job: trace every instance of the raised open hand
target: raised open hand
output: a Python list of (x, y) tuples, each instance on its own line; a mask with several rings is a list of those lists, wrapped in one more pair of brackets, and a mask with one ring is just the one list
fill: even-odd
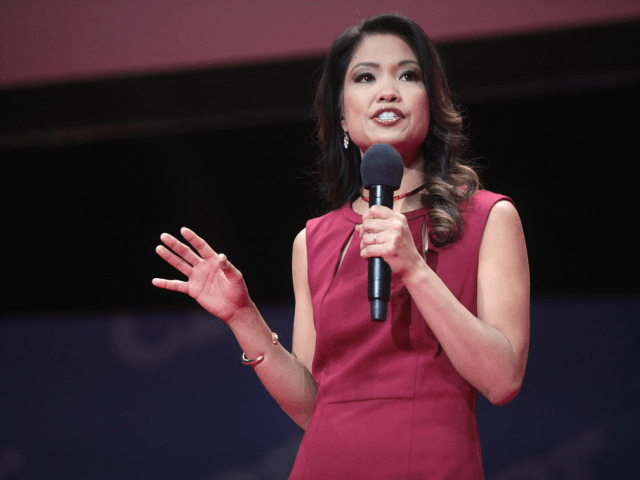
[(224, 254), (218, 254), (201, 238), (188, 228), (181, 228), (181, 234), (196, 251), (198, 255), (188, 246), (169, 234), (163, 233), (160, 240), (167, 246), (159, 245), (155, 251), (166, 261), (179, 271), (188, 277), (188, 281), (172, 280), (154, 278), (152, 282), (157, 287), (188, 294), (213, 315), (227, 321), (241, 308), (251, 303), (242, 274), (229, 262)]

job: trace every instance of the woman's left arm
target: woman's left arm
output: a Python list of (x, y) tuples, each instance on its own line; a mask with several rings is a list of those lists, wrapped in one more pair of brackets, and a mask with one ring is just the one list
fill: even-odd
[(417, 306), (457, 371), (495, 405), (507, 404), (517, 395), (523, 380), (529, 346), (529, 270), (522, 224), (515, 208), (509, 201), (500, 201), (491, 209), (483, 235), (479, 255), (477, 305), (477, 317), (462, 305), (425, 261), (415, 247), (404, 216), (383, 207), (372, 207), (363, 217), (361, 231), (361, 254), (364, 258), (380, 256), (390, 265), (393, 272), (401, 277)]

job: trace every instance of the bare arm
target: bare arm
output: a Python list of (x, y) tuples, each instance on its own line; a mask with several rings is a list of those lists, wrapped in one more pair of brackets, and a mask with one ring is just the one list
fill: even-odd
[[(188, 294), (198, 301), (202, 306), (215, 316), (226, 322), (231, 329), (247, 357), (251, 359), (263, 354), (264, 360), (255, 366), (256, 372), (267, 389), (285, 412), (302, 428), (306, 428), (310, 419), (317, 389), (309, 371), (303, 363), (290, 354), (279, 344), (273, 345), (271, 331), (250, 298), (241, 273), (221, 254), (216, 253), (208, 244), (189, 229), (183, 228), (181, 232), (185, 239), (194, 247), (198, 254), (171, 235), (164, 234), (160, 237), (167, 247), (161, 245), (157, 249), (158, 254), (178, 270), (188, 277), (188, 281), (154, 279), (153, 284), (159, 287)], [(296, 254), (294, 246), (294, 264)]]
[[(478, 313), (477, 318), (463, 306), (427, 264), (415, 248), (403, 216), (389, 211), (365, 213), (362, 232), (362, 257), (382, 256), (391, 266), (394, 273), (400, 275), (416, 304), (457, 371), (493, 403), (499, 405), (507, 403), (517, 395), (523, 379), (529, 345), (529, 271), (523, 232), (519, 216), (510, 202), (498, 202), (490, 213), (481, 244), (478, 271)], [(372, 233), (376, 233), (375, 244)], [(367, 223), (367, 218), (375, 221)]]
[(295, 315), (293, 334), (293, 346), (292, 344), (293, 355), (303, 363), (310, 373), (312, 370), (312, 363), (315, 350), (316, 333), (313, 321), (313, 313), (307, 273), (306, 230), (302, 230), (297, 236), (294, 242), (292, 269), (295, 296), (296, 300)]

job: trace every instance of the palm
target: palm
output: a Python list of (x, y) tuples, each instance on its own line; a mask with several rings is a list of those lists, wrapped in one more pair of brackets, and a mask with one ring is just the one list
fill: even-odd
[(193, 267), (192, 272), (187, 283), (188, 289), (188, 294), (197, 301), (203, 307), (214, 315), (226, 320), (246, 302), (247, 293), (245, 284), (241, 276), (239, 282), (233, 282), (226, 276), (220, 267), (220, 262), (216, 259), (210, 258), (205, 260)]
[(188, 277), (188, 281), (157, 279), (153, 279), (153, 284), (161, 288), (177, 291), (190, 295), (208, 311), (214, 315), (226, 321), (239, 309), (248, 303), (249, 299), (247, 290), (241, 273), (227, 261), (225, 256), (217, 253), (203, 240), (190, 230), (185, 228), (182, 233), (186, 240), (194, 247), (198, 254), (174, 237), (168, 234), (164, 234), (160, 237), (167, 247), (159, 246), (156, 250), (159, 255), (179, 271)]

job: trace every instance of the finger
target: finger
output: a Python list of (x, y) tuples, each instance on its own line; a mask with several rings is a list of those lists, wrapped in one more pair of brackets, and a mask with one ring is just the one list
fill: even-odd
[(377, 219), (364, 219), (361, 228), (361, 236), (363, 236), (372, 233), (376, 233), (380, 232), (384, 230), (386, 225), (385, 220)]
[(360, 248), (361, 250), (370, 247), (382, 244), (384, 241), (383, 234), (379, 232), (374, 232), (372, 233), (368, 233), (364, 235), (361, 241)]
[(200, 263), (201, 259), (186, 245), (173, 236), (167, 233), (163, 233), (161, 236), (161, 240), (170, 248), (187, 262), (191, 265), (195, 265)]
[(152, 279), (152, 284), (157, 287), (172, 291), (176, 291), (182, 293), (188, 293), (188, 287), (187, 283), (182, 281), (176, 280), (169, 280), (157, 278)]
[(186, 262), (181, 258), (176, 255), (171, 251), (165, 247), (159, 244), (156, 248), (157, 254), (179, 271), (188, 277), (191, 273), (192, 269), (192, 265)]
[(363, 220), (368, 219), (372, 219), (376, 218), (383, 219), (391, 217), (394, 213), (393, 210), (387, 207), (379, 205), (374, 205), (369, 208), (363, 215)]
[(358, 234), (361, 241), (364, 237), (366, 233), (364, 229), (362, 224), (359, 224), (355, 226), (355, 230)]
[(387, 252), (387, 249), (385, 245), (377, 244), (368, 245), (361, 249), (360, 254), (362, 258), (370, 258), (377, 257), (384, 258)]
[(186, 227), (181, 228), (181, 233), (186, 240), (193, 246), (203, 259), (207, 259), (217, 255), (215, 251), (201, 238), (190, 229)]
[(380, 243), (382, 243), (381, 234), (380, 232), (371, 232), (366, 234), (363, 238), (365, 245), (374, 245)]

